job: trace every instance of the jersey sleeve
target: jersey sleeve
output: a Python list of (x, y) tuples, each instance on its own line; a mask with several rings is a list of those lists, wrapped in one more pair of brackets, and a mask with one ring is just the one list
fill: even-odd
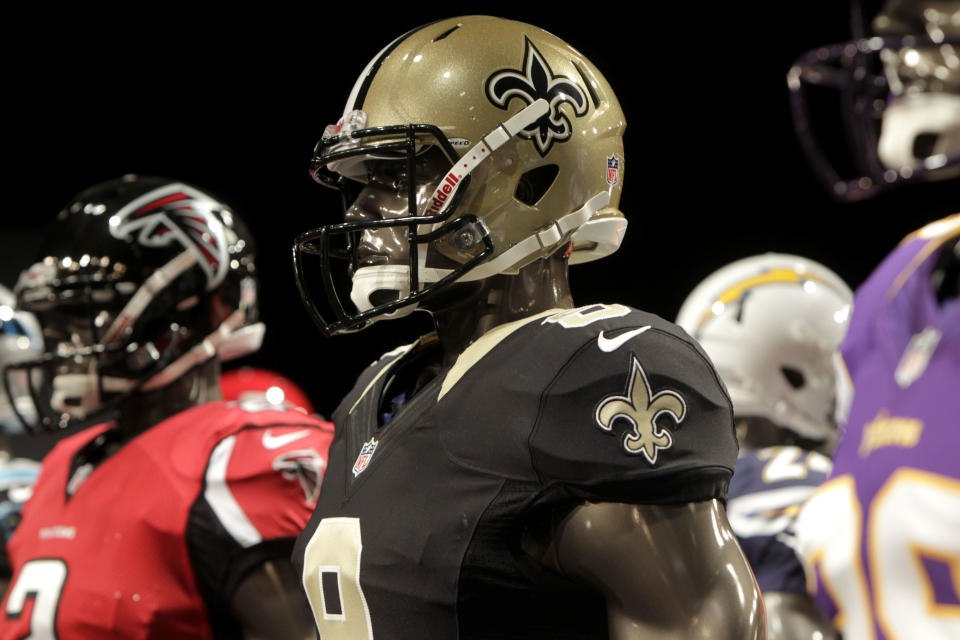
[(244, 547), (268, 540), (293, 537), (299, 534), (312, 512), (327, 462), (327, 450), (333, 433), (324, 428), (305, 425), (248, 427), (224, 439), (214, 448), (207, 466), (204, 485), (204, 497), (228, 533)]
[(301, 421), (247, 426), (221, 439), (212, 450), (204, 472), (202, 493), (191, 507), (187, 529), (189, 553), (205, 599), (225, 608), (235, 587), (249, 570), (266, 561), (289, 558), (295, 538), (306, 525), (315, 506), (327, 461), (327, 452), (333, 433), (332, 425), (303, 416)]
[(806, 583), (803, 564), (794, 548), (794, 526), (800, 507), (826, 478), (831, 468), (830, 460), (819, 453), (803, 450), (797, 447), (770, 447), (762, 449), (745, 451), (738, 461), (735, 474), (730, 487), (727, 512), (730, 523), (750, 563), (762, 592), (806, 593)]
[(726, 489), (736, 461), (737, 449), (729, 397), (703, 351), (678, 328), (661, 320), (641, 326), (622, 326), (632, 318), (627, 317), (617, 326), (599, 326), (583, 332), (587, 338), (560, 369), (544, 393), (537, 422), (531, 436), (532, 462), (543, 484), (559, 484), (579, 499), (654, 504), (681, 503), (726, 497)]
[(922, 229), (904, 239), (874, 270), (862, 285), (856, 291), (850, 323), (841, 350), (844, 362), (850, 374), (855, 374), (866, 354), (872, 351), (877, 333), (874, 327), (876, 320), (886, 306), (890, 305), (908, 279), (915, 275), (918, 264), (928, 256), (931, 248), (939, 245), (939, 240), (927, 236)]
[(912, 251), (908, 252), (905, 247), (900, 247), (879, 265), (856, 292), (849, 326), (841, 348), (844, 363), (851, 374), (855, 372), (864, 354), (872, 348), (873, 340), (872, 325), (880, 309), (884, 306), (886, 294), (897, 275), (906, 264)]
[(6, 461), (0, 460), (0, 543), (9, 540), (21, 518), (23, 507), (32, 494), (33, 488), (37, 481), (41, 466), (38, 462), (23, 458), (17, 458)]

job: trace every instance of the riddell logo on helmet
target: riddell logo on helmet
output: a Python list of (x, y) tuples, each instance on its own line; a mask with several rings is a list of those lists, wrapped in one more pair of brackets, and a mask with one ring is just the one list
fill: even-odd
[(438, 214), (443, 208), (445, 203), (455, 190), (457, 185), (461, 181), (458, 177), (448, 173), (443, 183), (435, 190), (430, 205), (423, 214), (425, 216), (430, 216)]

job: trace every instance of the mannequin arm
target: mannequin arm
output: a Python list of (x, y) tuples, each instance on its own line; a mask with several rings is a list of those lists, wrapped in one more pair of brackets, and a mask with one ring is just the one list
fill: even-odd
[(825, 640), (837, 640), (839, 637), (837, 632), (816, 607), (810, 597), (803, 594), (784, 592), (766, 592), (763, 597), (767, 613), (767, 640), (810, 640), (814, 638)]
[(586, 503), (576, 508), (554, 528), (553, 538), (543, 560), (568, 576), (594, 586), (606, 598), (611, 638), (619, 640), (653, 637), (669, 639), (700, 637), (743, 640), (764, 638), (764, 609), (756, 581), (717, 500), (707, 502), (661, 506), (612, 503)]
[(231, 609), (235, 617), (242, 625), (244, 632), (244, 640), (304, 640), (316, 637), (313, 620), (299, 581), (299, 577), (290, 561), (267, 561), (248, 573), (237, 586), (231, 599)]

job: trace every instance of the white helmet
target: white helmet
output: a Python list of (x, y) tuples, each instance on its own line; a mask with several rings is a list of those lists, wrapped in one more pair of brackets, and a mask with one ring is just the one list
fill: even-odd
[(729, 391), (737, 418), (762, 417), (806, 439), (826, 441), (835, 437), (837, 417), (842, 415), (849, 396), (843, 385), (845, 380), (836, 373), (839, 346), (847, 329), (852, 303), (852, 292), (839, 276), (819, 263), (798, 256), (770, 253), (739, 260), (716, 271), (693, 290), (681, 308), (676, 322), (700, 342), (712, 360)]
[[(37, 358), (43, 351), (43, 342), (40, 327), (34, 315), (15, 308), (15, 295), (8, 289), (0, 284), (0, 433), (15, 433), (23, 431), (20, 421), (17, 417), (10, 402), (8, 393), (12, 391), (17, 398), (23, 400), (26, 384), (25, 373), (18, 371), (5, 372), (5, 367), (10, 364)], [(22, 412), (29, 412), (31, 407), (18, 404), (17, 408)]]

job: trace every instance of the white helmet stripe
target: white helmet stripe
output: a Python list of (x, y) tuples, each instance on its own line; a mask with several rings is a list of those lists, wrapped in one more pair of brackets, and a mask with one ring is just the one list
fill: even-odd
[(348, 113), (354, 110), (361, 110), (368, 89), (376, 73), (383, 62), (396, 47), (408, 37), (434, 23), (434, 21), (411, 30), (397, 38), (381, 50), (366, 66), (353, 87), (347, 101), (341, 121), (346, 121)]

